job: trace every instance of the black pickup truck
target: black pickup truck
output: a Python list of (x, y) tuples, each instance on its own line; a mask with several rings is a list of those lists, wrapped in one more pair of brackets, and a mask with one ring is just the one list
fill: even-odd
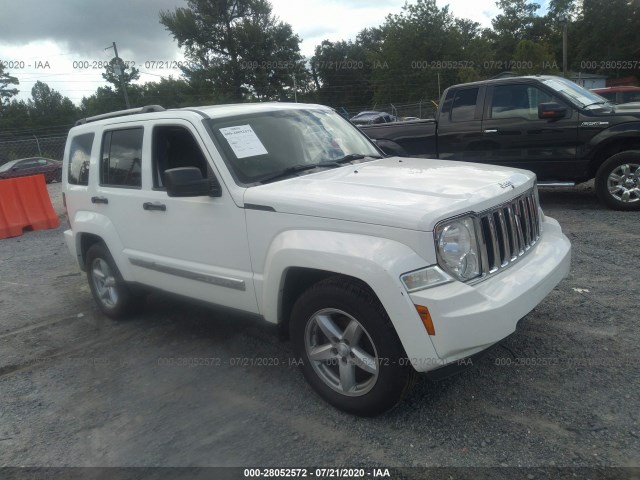
[(385, 153), (393, 155), (456, 160), (502, 165), (527, 169), (536, 173), (540, 184), (561, 186), (579, 183), (595, 178), (595, 189), (602, 202), (611, 208), (623, 210), (640, 210), (640, 105), (616, 105), (566, 79), (550, 76), (529, 76), (489, 80), (453, 86), (444, 91), (436, 119), (365, 126), (360, 127)]

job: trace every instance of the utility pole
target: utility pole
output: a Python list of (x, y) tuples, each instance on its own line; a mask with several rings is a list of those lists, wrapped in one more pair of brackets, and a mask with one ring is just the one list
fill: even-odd
[(568, 16), (564, 15), (560, 18), (560, 22), (563, 27), (563, 77), (566, 78), (567, 76), (567, 42), (568, 20)]
[(294, 91), (294, 95), (295, 103), (298, 103), (297, 98), (297, 87), (296, 76), (295, 71), (293, 75)]
[(126, 85), (124, 81), (124, 66), (122, 60), (119, 58), (117, 50), (116, 44), (117, 43), (113, 42), (112, 47), (107, 47), (105, 50), (113, 48), (116, 60), (116, 64), (114, 67), (114, 72), (120, 79), (121, 85), (124, 95), (125, 103), (128, 110), (130, 108), (130, 104), (127, 91), (126, 89)]

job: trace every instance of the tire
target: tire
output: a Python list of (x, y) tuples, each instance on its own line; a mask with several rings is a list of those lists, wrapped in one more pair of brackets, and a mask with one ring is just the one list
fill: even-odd
[(617, 210), (636, 211), (640, 210), (640, 151), (625, 151), (614, 155), (607, 159), (598, 170), (595, 181), (595, 188), (600, 201), (608, 207)]
[[(416, 372), (405, 360), (406, 356), (389, 317), (379, 301), (366, 285), (359, 282), (338, 277), (331, 277), (312, 286), (299, 297), (292, 310), (290, 328), (293, 348), (303, 374), (310, 385), (322, 398), (335, 407), (346, 412), (362, 416), (375, 416), (392, 408), (407, 394), (413, 385)], [(316, 358), (312, 360), (311, 355), (315, 350)]]
[(85, 260), (87, 277), (93, 297), (101, 311), (110, 318), (120, 319), (125, 317), (132, 312), (137, 300), (127, 286), (120, 273), (107, 247), (101, 243), (96, 243), (88, 249)]

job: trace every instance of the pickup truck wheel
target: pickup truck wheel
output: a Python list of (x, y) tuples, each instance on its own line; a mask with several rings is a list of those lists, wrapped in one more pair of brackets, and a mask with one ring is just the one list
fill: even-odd
[(596, 174), (595, 187), (598, 197), (604, 204), (613, 209), (620, 210), (640, 210), (640, 151), (626, 151), (614, 155), (605, 161)]
[(110, 253), (104, 244), (97, 243), (91, 246), (86, 253), (87, 276), (92, 294), (101, 311), (106, 315), (112, 318), (121, 318), (130, 313), (135, 303), (135, 298), (128, 289)]
[(395, 406), (411, 388), (416, 371), (404, 361), (405, 355), (396, 333), (382, 305), (369, 289), (355, 282), (333, 277), (316, 284), (303, 293), (293, 307), (291, 321), (291, 337), (297, 358), (302, 360), (300, 366), (307, 381), (324, 399), (334, 406), (349, 413), (365, 416), (377, 415)]

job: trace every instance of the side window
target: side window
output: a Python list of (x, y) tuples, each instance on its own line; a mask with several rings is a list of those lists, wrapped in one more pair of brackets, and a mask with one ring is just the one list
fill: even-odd
[(204, 178), (207, 178), (207, 161), (200, 147), (190, 131), (184, 127), (178, 126), (156, 126), (153, 130), (153, 146), (152, 151), (153, 173), (153, 182), (154, 188), (164, 188), (163, 179), (164, 170), (183, 167), (196, 167), (200, 170)]
[(24, 160), (26, 161), (19, 162), (14, 168), (17, 170), (24, 170), (34, 168), (39, 165), (38, 164), (37, 160)]
[(538, 106), (540, 103), (559, 102), (555, 97), (536, 87), (524, 85), (504, 85), (502, 86), (496, 86), (494, 89), (491, 107), (491, 118), (495, 119), (508, 118), (523, 118), (527, 120), (538, 120)]
[(445, 98), (443, 93), (443, 97), (441, 100), (441, 112), (442, 116), (448, 116), (450, 112), (452, 103), (453, 103), (453, 98), (455, 91), (454, 89), (453, 91), (449, 90)]
[(121, 187), (128, 187), (141, 188), (141, 166), (143, 134), (143, 128), (128, 129), (109, 131), (104, 133), (102, 148), (101, 163), (101, 185)]
[(468, 89), (460, 90), (456, 92), (451, 105), (451, 121), (469, 121), (474, 119), (479, 89), (477, 88)]
[(76, 185), (88, 185), (89, 173), (89, 166), (91, 153), (94, 137), (94, 133), (89, 133), (76, 136), (72, 139), (70, 148), (68, 174), (68, 183)]

